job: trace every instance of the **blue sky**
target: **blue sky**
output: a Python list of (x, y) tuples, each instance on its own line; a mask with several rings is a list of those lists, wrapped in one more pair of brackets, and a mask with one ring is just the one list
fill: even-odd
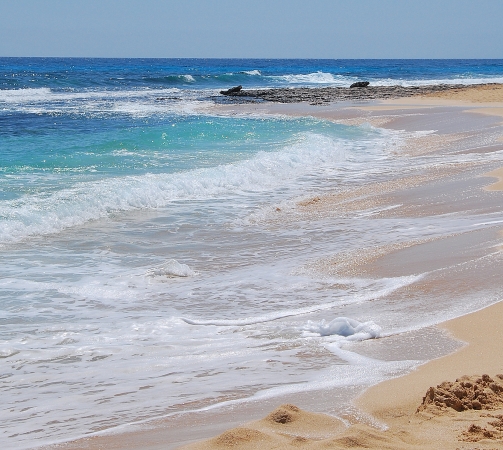
[(145, 57), (315, 58), (503, 58), (503, 0), (228, 0), (0, 0), (0, 56)]

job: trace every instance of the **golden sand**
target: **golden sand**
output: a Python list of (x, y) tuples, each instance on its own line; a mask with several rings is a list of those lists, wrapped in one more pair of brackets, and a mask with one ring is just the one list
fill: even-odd
[(487, 85), (472, 86), (468, 86), (461, 88), (438, 92), (422, 96), (424, 98), (440, 98), (449, 100), (466, 101), (476, 103), (480, 103), (503, 102), (503, 84), (485, 84)]

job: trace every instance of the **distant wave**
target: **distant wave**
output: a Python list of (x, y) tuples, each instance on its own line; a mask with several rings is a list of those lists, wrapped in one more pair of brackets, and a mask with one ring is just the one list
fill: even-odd
[(19, 103), (17, 104), (30, 103), (60, 102), (76, 100), (117, 99), (126, 98), (137, 99), (147, 95), (152, 96), (179, 92), (178, 88), (153, 90), (151, 89), (107, 90), (94, 90), (76, 91), (72, 90), (66, 91), (58, 91), (48, 88), (28, 88), (24, 89), (16, 89), (0, 90), (0, 102), (9, 103)]
[(185, 84), (189, 83), (190, 84), (196, 82), (196, 78), (192, 75), (188, 74), (182, 75), (172, 75), (153, 77), (144, 77), (144, 81), (157, 83), (178, 85), (181, 84)]
[(461, 77), (459, 78), (433, 79), (391, 79), (391, 78), (371, 80), (371, 85), (380, 86), (391, 86), (395, 85), (410, 86), (422, 86), (427, 85), (450, 84), (450, 85), (454, 84), (469, 85), (491, 83), (503, 83), (503, 77)]
[(467, 76), (452, 78), (445, 78), (433, 79), (429, 78), (415, 79), (385, 78), (365, 78), (351, 77), (340, 75), (334, 75), (330, 73), (318, 72), (306, 74), (295, 74), (268, 77), (275, 81), (293, 85), (303, 85), (307, 86), (318, 85), (323, 85), (341, 87), (349, 87), (353, 82), (366, 80), (371, 82), (371, 85), (378, 86), (390, 86), (394, 85), (411, 86), (420, 86), (436, 84), (459, 84), (468, 85), (490, 83), (503, 83), (503, 77), (493, 77)]
[(336, 75), (319, 71), (318, 72), (306, 74), (292, 74), (277, 76), (270, 76), (271, 79), (289, 84), (312, 85), (317, 85), (321, 84), (343, 86), (351, 84), (357, 78), (350, 78), (340, 75)]
[[(320, 71), (311, 73), (299, 74), (265, 75), (258, 70), (252, 70), (233, 73), (201, 75), (184, 74), (141, 78), (141, 85), (134, 87), (134, 80), (130, 80), (128, 86), (118, 90), (114, 85), (96, 90), (90, 88), (61, 90), (47, 87), (15, 89), (0, 89), (0, 103), (40, 103), (46, 101), (58, 101), (100, 98), (138, 97), (153, 95), (157, 92), (161, 96), (171, 89), (176, 89), (185, 96), (192, 92), (208, 90), (218, 90), (225, 87), (241, 85), (245, 88), (298, 87), (302, 86), (311, 87), (321, 86), (348, 87), (354, 82), (366, 80), (375, 86), (389, 86), (393, 85), (412, 86), (421, 86), (435, 84), (457, 84), (468, 85), (490, 83), (503, 83), (503, 76), (466, 75), (447, 78), (408, 78), (349, 76)], [(150, 85), (148, 89), (144, 84)]]
[(262, 73), (258, 70), (251, 70), (249, 71), (244, 71), (240, 73), (242, 73), (253, 76), (260, 76), (261, 74)]

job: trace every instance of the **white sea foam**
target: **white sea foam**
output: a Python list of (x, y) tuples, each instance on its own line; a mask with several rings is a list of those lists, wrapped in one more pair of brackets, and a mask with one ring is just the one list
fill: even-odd
[(350, 79), (346, 77), (329, 73), (318, 71), (318, 72), (306, 74), (294, 74), (278, 76), (271, 76), (271, 78), (279, 81), (283, 81), (292, 84), (319, 84), (338, 85), (342, 86), (348, 83)]
[(405, 79), (394, 79), (390, 78), (386, 79), (372, 80), (370, 85), (379, 86), (392, 86), (396, 85), (407, 86), (420, 86), (444, 84), (451, 85), (459, 84), (464, 85), (470, 85), (490, 83), (503, 83), (503, 77), (488, 77), (480, 78), (462, 77), (460, 78), (438, 79), (419, 79), (415, 80)]
[(62, 91), (55, 91), (48, 88), (28, 88), (24, 89), (18, 89), (0, 90), (0, 102), (21, 104), (26, 103), (63, 102), (81, 100), (96, 100), (127, 99), (125, 98), (133, 99), (155, 97), (171, 94), (179, 93), (180, 89), (176, 88), (156, 89), (140, 89), (115, 91), (111, 90)]
[(0, 102), (11, 103), (37, 102), (44, 102), (48, 100), (52, 94), (51, 88), (27, 88), (24, 89), (0, 90)]
[[(463, 77), (440, 79), (411, 79), (389, 78), (374, 79), (370, 78), (366, 79), (373, 86), (393, 86), (397, 85), (406, 86), (420, 86), (444, 84), (456, 84), (469, 85), (491, 83), (503, 83), (503, 77)], [(308, 85), (324, 85), (338, 87), (349, 87), (352, 83), (364, 80), (356, 77), (351, 77), (318, 71), (318, 72), (306, 74), (292, 74), (277, 76), (270, 76), (271, 79), (290, 84)]]
[[(168, 114), (173, 115), (191, 115), (198, 114), (214, 104), (208, 100), (200, 100), (201, 93), (184, 90), (182, 95), (179, 88), (157, 89), (141, 89), (118, 91), (105, 90), (95, 91), (54, 91), (48, 88), (34, 89), (0, 90), (0, 104), (7, 111), (35, 114), (74, 114), (101, 117), (119, 113), (137, 117), (145, 117)], [(205, 91), (203, 95), (210, 95), (214, 91)]]
[(242, 72), (248, 75), (256, 76), (260, 76), (261, 74), (262, 73), (258, 70), (253, 70), (249, 71), (246, 71)]
[(345, 317), (338, 317), (329, 322), (323, 321), (317, 323), (309, 321), (304, 328), (305, 331), (318, 334), (321, 336), (330, 336), (335, 335), (344, 337), (350, 340), (362, 340), (376, 338), (380, 337), (381, 332), (381, 328), (372, 321), (364, 322), (363, 323), (353, 319)]
[(153, 209), (167, 206), (171, 202), (179, 200), (207, 199), (225, 195), (236, 195), (273, 189), (321, 167), (336, 167), (346, 160), (346, 151), (343, 142), (325, 136), (312, 133), (302, 133), (295, 143), (277, 152), (260, 152), (253, 158), (232, 164), (171, 174), (151, 174), (110, 178), (94, 182), (83, 182), (75, 184), (50, 195), (27, 195), (18, 199), (0, 202), (0, 243), (16, 242), (30, 236), (50, 234), (94, 220), (105, 217), (114, 212), (138, 209)]
[(166, 277), (170, 278), (177, 277), (190, 277), (195, 275), (195, 273), (188, 265), (179, 263), (179, 262), (173, 259), (171, 259), (166, 262), (160, 266), (147, 270), (147, 276), (152, 277)]

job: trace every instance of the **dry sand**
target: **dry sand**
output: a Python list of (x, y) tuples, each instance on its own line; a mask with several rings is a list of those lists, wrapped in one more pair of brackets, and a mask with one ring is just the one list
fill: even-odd
[(476, 103), (482, 103), (503, 102), (503, 84), (490, 84), (474, 87), (466, 86), (466, 88), (462, 88), (429, 94), (424, 96), (426, 98), (440, 98), (450, 100), (464, 101)]

